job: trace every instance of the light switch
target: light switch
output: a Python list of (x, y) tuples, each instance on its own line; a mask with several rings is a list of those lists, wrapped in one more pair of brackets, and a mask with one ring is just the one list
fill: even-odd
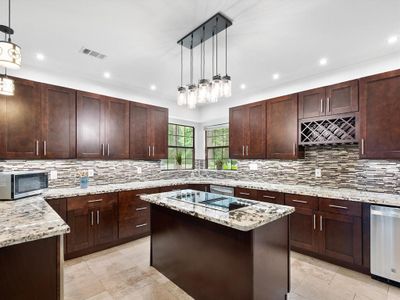
[(250, 170), (254, 171), (258, 170), (258, 165), (255, 163), (250, 163), (249, 166)]
[(322, 170), (318, 168), (316, 169), (315, 170), (315, 177), (321, 177), (322, 176), (321, 171)]
[(88, 172), (88, 177), (93, 177), (94, 175), (94, 170), (93, 169), (89, 169)]
[(50, 178), (48, 179), (52, 180), (57, 179), (57, 171), (55, 170), (51, 170), (50, 173)]
[(141, 174), (142, 172), (142, 168), (140, 167), (136, 167), (137, 170), (137, 174)]

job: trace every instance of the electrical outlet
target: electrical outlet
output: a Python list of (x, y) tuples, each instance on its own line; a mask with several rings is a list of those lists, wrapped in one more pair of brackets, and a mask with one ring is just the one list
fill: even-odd
[(142, 168), (140, 167), (136, 167), (137, 169), (137, 174), (141, 174), (142, 172)]
[(93, 169), (89, 169), (88, 172), (88, 177), (93, 177), (94, 175), (94, 170)]
[(57, 179), (57, 171), (55, 170), (51, 170), (50, 173), (50, 178), (48, 179), (52, 180)]
[(322, 176), (321, 169), (317, 168), (316, 170), (315, 168), (315, 177), (321, 177)]
[(250, 170), (254, 171), (258, 170), (258, 165), (255, 163), (250, 163), (249, 166)]

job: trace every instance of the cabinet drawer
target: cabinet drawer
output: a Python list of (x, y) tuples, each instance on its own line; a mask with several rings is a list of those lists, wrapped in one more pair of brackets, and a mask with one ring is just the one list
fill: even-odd
[(257, 190), (244, 188), (235, 188), (235, 197), (238, 197), (248, 199), (257, 200)]
[(258, 190), (257, 192), (258, 200), (259, 201), (267, 202), (277, 204), (284, 204), (284, 195), (283, 193), (267, 191), (262, 190)]
[(93, 205), (105, 205), (115, 203), (117, 200), (117, 194), (115, 193), (110, 193), (106, 194), (101, 194), (85, 196), (81, 196), (69, 198), (67, 200), (67, 210), (69, 211), (77, 209), (85, 209)]
[(146, 189), (131, 191), (125, 191), (119, 193), (119, 219), (125, 219), (135, 217), (138, 213), (145, 212), (149, 212), (150, 208), (150, 204), (147, 202), (140, 199), (140, 195), (145, 194), (158, 193), (158, 188), (153, 189)]
[(335, 199), (323, 198), (319, 198), (319, 210), (321, 211), (333, 213), (337, 213), (341, 214), (361, 217), (362, 209), (362, 204), (357, 202), (352, 201)]
[(160, 192), (168, 192), (178, 190), (188, 189), (188, 185), (176, 185), (172, 186), (168, 186), (160, 187)]
[(318, 198), (316, 197), (300, 195), (290, 194), (285, 194), (285, 204), (290, 206), (297, 207), (301, 208), (318, 209)]

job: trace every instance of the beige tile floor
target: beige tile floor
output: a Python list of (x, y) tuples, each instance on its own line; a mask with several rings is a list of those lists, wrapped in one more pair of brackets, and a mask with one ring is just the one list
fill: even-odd
[[(65, 280), (65, 300), (93, 300), (128, 299), (132, 300), (151, 299), (157, 300), (188, 299), (193, 299), (149, 265), (149, 256), (150, 238), (144, 238), (136, 241), (76, 259), (66, 261), (64, 274)], [(293, 300), (400, 300), (400, 289), (376, 281), (365, 275), (343, 268), (306, 256), (292, 252), (291, 265), (292, 292), (289, 299)]]

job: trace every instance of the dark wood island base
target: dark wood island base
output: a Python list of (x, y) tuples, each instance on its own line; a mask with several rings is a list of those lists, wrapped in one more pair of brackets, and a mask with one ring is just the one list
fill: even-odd
[(151, 265), (167, 277), (195, 299), (264, 299), (269, 300), (286, 299), (290, 284), (289, 239), (289, 215), (250, 231), (241, 231), (153, 204), (151, 204)]

